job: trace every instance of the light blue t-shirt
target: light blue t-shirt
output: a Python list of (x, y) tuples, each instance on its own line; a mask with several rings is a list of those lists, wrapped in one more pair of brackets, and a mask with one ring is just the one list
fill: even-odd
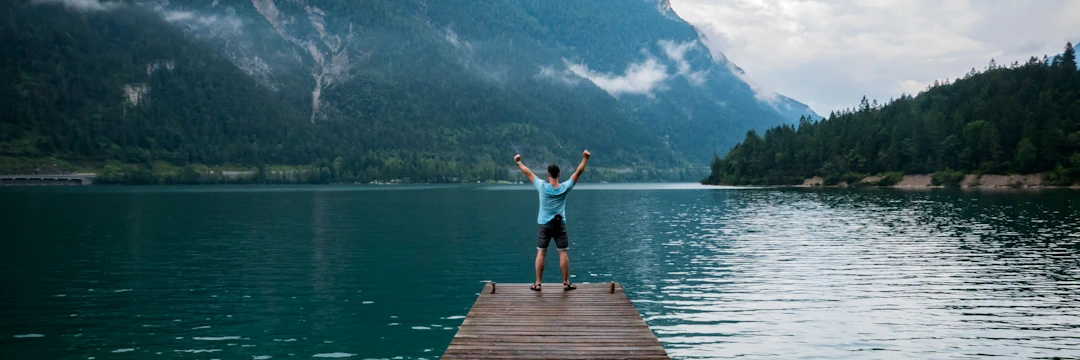
[(574, 187), (574, 180), (569, 179), (559, 184), (557, 188), (553, 187), (550, 183), (538, 177), (533, 180), (534, 187), (538, 190), (539, 196), (539, 211), (537, 220), (539, 224), (545, 224), (551, 221), (557, 215), (561, 215), (564, 223), (566, 222), (565, 207), (565, 200), (569, 191)]

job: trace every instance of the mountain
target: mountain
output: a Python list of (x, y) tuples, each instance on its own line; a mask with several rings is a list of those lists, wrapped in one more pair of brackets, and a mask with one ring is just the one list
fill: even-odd
[(59, 0), (5, 1), (4, 41), (1, 52), (6, 112), (15, 115), (0, 128), (0, 155), (13, 160), (52, 157), (78, 164), (124, 163), (155, 169), (193, 164), (250, 166), (275, 165), (310, 166), (339, 181), (403, 178), (434, 180), (450, 178), (501, 179), (511, 177), (505, 159), (520, 151), (529, 162), (573, 161), (586, 146), (595, 152), (597, 167), (615, 169), (684, 169), (664, 176), (686, 177), (688, 168), (726, 150), (746, 131), (789, 123), (812, 110), (784, 96), (752, 88), (742, 70), (725, 59), (713, 59), (691, 26), (677, 17), (665, 1), (472, 1), (216, 0), (203, 2)]
[(983, 72), (973, 71), (953, 82), (937, 83), (915, 97), (908, 95), (881, 106), (863, 100), (858, 108), (835, 113), (820, 122), (806, 121), (797, 127), (786, 125), (766, 130), (764, 138), (752, 131), (724, 157), (715, 159), (710, 176), (703, 182), (713, 184), (796, 184), (811, 176), (822, 176), (826, 184), (863, 179), (868, 174), (895, 173), (885, 177), (895, 179), (904, 173), (936, 173), (935, 178), (958, 182), (965, 173), (1010, 174), (1042, 174), (1044, 184), (1071, 185), (1080, 181), (1080, 74), (1073, 45), (1068, 43), (1062, 55), (1001, 66), (992, 61)]

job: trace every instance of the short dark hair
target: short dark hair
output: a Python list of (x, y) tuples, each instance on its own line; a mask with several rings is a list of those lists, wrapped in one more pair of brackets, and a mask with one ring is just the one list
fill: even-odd
[(550, 164), (547, 169), (548, 176), (552, 178), (558, 179), (560, 174), (560, 169), (558, 165), (554, 164)]

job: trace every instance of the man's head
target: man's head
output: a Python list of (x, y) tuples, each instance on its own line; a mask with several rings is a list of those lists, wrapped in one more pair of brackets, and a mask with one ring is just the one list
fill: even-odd
[(559, 178), (560, 172), (560, 168), (555, 164), (550, 164), (547, 169), (547, 173), (550, 178), (558, 180)]

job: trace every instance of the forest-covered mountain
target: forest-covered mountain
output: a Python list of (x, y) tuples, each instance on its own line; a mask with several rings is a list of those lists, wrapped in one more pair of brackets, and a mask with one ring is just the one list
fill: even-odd
[(808, 177), (823, 176), (826, 184), (861, 179), (868, 174), (895, 173), (935, 173), (954, 180), (965, 173), (1022, 174), (1043, 173), (1045, 182), (1067, 186), (1080, 180), (1080, 77), (1074, 48), (1070, 42), (1062, 54), (1054, 57), (1032, 58), (1025, 63), (999, 65), (992, 60), (983, 72), (972, 71), (955, 81), (937, 82), (917, 96), (905, 95), (884, 105), (869, 102), (864, 98), (858, 108), (833, 113), (821, 121), (804, 120), (797, 126), (785, 125), (766, 130), (764, 138), (752, 131), (724, 157), (715, 159), (709, 177), (702, 182), (710, 184), (798, 184)]
[(39, 163), (57, 160), (73, 167), (98, 169), (136, 181), (181, 181), (181, 175), (201, 172), (204, 165), (226, 168), (299, 168), (327, 181), (364, 181), (397, 178), (431, 181), (452, 179), (510, 179), (506, 158), (523, 152), (528, 162), (570, 161), (585, 147), (594, 151), (597, 167), (613, 169), (611, 179), (696, 177), (693, 167), (738, 142), (737, 134), (791, 122), (811, 109), (791, 99), (751, 88), (741, 70), (724, 59), (714, 59), (691, 26), (677, 17), (664, 0), (636, 1), (509, 0), (446, 2), (419, 0), (218, 0), (196, 1), (7, 0), (0, 3), (0, 84), (0, 111), (6, 114), (0, 128), (0, 171), (34, 171)]

